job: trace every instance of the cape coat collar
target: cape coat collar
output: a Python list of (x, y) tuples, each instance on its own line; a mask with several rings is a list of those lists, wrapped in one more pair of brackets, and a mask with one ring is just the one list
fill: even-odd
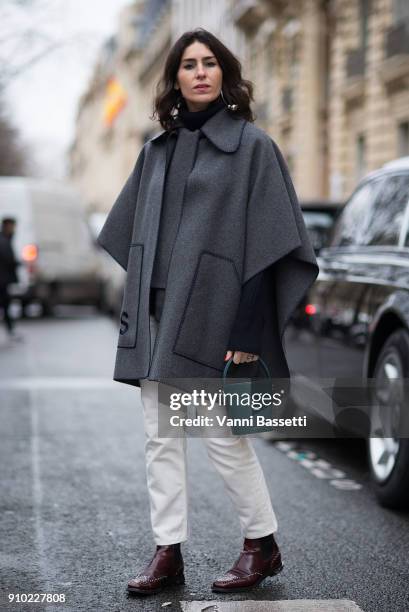
[[(233, 117), (227, 109), (223, 108), (207, 120), (199, 130), (220, 150), (227, 153), (232, 153), (236, 151), (240, 145), (243, 130), (246, 123), (245, 119), (241, 117)], [(158, 142), (174, 131), (164, 130), (150, 139), (151, 142)], [(176, 119), (175, 128), (183, 127)]]
[[(202, 125), (202, 133), (212, 143), (204, 142), (203, 157), (191, 161), (199, 164), (190, 173), (183, 192), (185, 207), (181, 215), (169, 262), (165, 302), (155, 343), (150, 332), (150, 287), (159, 233), (164, 187), (168, 138), (163, 132), (142, 148), (133, 170), (117, 198), (98, 237), (98, 242), (127, 272), (121, 310), (114, 380), (138, 386), (143, 378), (164, 382), (190, 392), (207, 379), (222, 376), (227, 345), (241, 297), (241, 286), (263, 270), (267, 271), (266, 304), (263, 310), (264, 323), (260, 356), (266, 363), (274, 378), (287, 378), (290, 374), (283, 345), (283, 333), (291, 315), (318, 274), (318, 266), (287, 166), (279, 148), (269, 136), (247, 121), (230, 116), (222, 109)], [(249, 163), (257, 170), (251, 173)]]

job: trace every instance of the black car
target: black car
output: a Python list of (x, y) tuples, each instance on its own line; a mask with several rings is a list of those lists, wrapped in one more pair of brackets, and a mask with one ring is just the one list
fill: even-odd
[[(409, 506), (409, 442), (407, 428), (402, 430), (402, 423), (408, 421), (409, 405), (407, 387), (409, 376), (409, 156), (387, 164), (364, 178), (350, 197), (334, 226), (328, 246), (320, 250), (318, 257), (320, 272), (318, 278), (300, 307), (286, 333), (286, 349), (291, 371), (305, 379), (361, 380), (369, 399), (367, 441), (369, 464), (377, 497), (383, 505), (394, 508)], [(332, 408), (329, 415), (321, 414), (326, 419), (333, 419)]]

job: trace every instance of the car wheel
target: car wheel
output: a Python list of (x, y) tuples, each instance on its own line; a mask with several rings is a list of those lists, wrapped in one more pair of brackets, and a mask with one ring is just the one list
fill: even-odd
[(400, 329), (392, 334), (385, 343), (376, 361), (371, 388), (371, 433), (368, 442), (368, 459), (374, 487), (377, 498), (383, 506), (396, 509), (409, 507), (409, 440), (402, 437), (405, 433), (405, 428), (401, 426), (407, 422), (407, 415), (405, 411), (409, 410), (408, 394), (404, 380), (409, 378), (409, 335), (406, 330)]

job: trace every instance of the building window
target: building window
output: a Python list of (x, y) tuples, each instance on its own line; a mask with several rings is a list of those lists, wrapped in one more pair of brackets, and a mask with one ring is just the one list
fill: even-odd
[(290, 87), (285, 87), (282, 91), (282, 108), (284, 113), (291, 112), (293, 108), (293, 89)]
[(363, 177), (366, 172), (366, 149), (365, 136), (361, 134), (357, 137), (356, 142), (356, 169), (355, 176), (357, 182)]
[(300, 38), (298, 34), (294, 34), (290, 40), (290, 47), (289, 51), (290, 59), (290, 78), (295, 81), (298, 77), (299, 71), (299, 56)]
[(289, 172), (291, 175), (295, 174), (295, 162), (293, 154), (289, 153), (287, 153), (286, 156), (286, 161)]
[(269, 39), (266, 44), (265, 48), (264, 63), (265, 94), (265, 98), (267, 115), (267, 120), (271, 120), (272, 105), (272, 101), (274, 97), (274, 80), (275, 66), (272, 61), (274, 54), (272, 39)]
[(368, 26), (368, 22), (370, 11), (370, 0), (360, 0), (360, 13), (361, 35), (361, 47), (365, 50), (367, 44)]
[(408, 0), (393, 0), (393, 19), (395, 24), (401, 23), (401, 22), (409, 20), (409, 4)]
[(398, 157), (405, 156), (409, 156), (409, 121), (405, 121), (398, 125)]

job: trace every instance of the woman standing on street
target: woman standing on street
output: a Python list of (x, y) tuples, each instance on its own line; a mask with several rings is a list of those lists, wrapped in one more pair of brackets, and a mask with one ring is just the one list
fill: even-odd
[[(156, 550), (152, 560), (128, 584), (128, 591), (142, 594), (157, 593), (168, 585), (184, 583), (184, 568), (180, 544), (188, 539), (186, 450), (186, 437), (160, 438), (158, 432), (158, 382), (165, 379), (221, 377), (225, 360), (232, 358), (235, 364), (255, 363), (261, 356), (275, 377), (290, 376), (281, 340), (288, 320), (319, 272), (285, 161), (275, 142), (252, 122), (252, 84), (242, 78), (240, 62), (214, 35), (200, 28), (182, 35), (169, 52), (155, 101), (155, 111), (164, 130), (144, 144), (133, 170), (117, 199), (97, 240), (128, 272), (122, 307), (114, 380), (140, 387), (145, 429), (145, 452), (152, 527)], [(249, 589), (282, 570), (281, 556), (275, 537), (277, 522), (262, 469), (249, 439), (242, 436), (204, 437), (207, 453), (224, 482), (226, 490), (237, 513), (244, 541), (239, 557), (227, 573), (213, 582), (212, 591), (232, 593)]]

